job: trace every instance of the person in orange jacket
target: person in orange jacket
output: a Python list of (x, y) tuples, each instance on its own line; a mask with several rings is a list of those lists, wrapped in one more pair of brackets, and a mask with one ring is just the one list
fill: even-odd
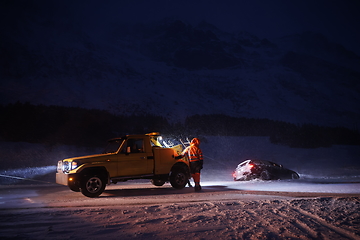
[(184, 151), (177, 157), (179, 158), (183, 158), (187, 153), (189, 160), (190, 164), (190, 168), (191, 174), (195, 184), (195, 191), (199, 191), (201, 190), (200, 181), (200, 174), (201, 170), (203, 167), (203, 155), (201, 149), (199, 148), (200, 142), (201, 141), (197, 138), (193, 138), (190, 144), (191, 145), (184, 149)]

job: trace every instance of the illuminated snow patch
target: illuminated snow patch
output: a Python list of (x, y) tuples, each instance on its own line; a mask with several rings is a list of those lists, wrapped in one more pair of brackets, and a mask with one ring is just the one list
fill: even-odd
[(360, 193), (360, 182), (329, 182), (311, 181), (289, 180), (268, 181), (256, 180), (250, 181), (204, 181), (201, 185), (206, 188), (207, 187), (218, 187), (220, 186), (229, 190), (250, 191), (262, 191), (285, 192), (303, 192), (334, 193)]

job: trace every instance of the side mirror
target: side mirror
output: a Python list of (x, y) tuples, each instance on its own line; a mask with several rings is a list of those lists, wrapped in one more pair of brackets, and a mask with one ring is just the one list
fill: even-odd
[(129, 145), (126, 150), (126, 153), (129, 154), (131, 153), (131, 149)]

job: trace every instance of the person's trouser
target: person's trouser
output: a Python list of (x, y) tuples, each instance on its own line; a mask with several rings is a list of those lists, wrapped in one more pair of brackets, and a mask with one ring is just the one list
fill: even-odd
[(192, 177), (194, 181), (195, 185), (200, 185), (200, 173), (195, 173), (191, 175), (193, 176)]

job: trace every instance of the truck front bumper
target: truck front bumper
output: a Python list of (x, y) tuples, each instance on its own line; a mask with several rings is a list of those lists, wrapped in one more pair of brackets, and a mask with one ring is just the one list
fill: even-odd
[(59, 184), (63, 185), (68, 186), (68, 182), (69, 174), (66, 174), (62, 172), (56, 172), (56, 183)]
[(68, 186), (71, 188), (73, 188), (78, 185), (76, 174), (71, 174), (63, 173), (62, 171), (58, 171), (57, 173), (56, 171), (56, 183), (59, 184), (63, 185)]

